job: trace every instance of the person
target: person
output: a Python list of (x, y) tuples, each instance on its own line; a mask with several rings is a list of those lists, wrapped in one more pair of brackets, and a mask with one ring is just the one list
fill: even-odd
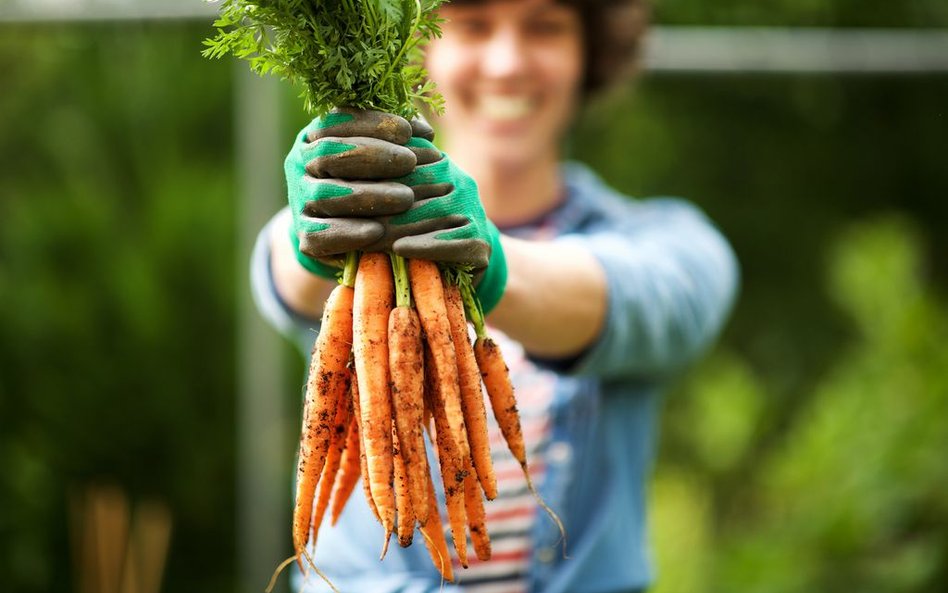
[[(339, 590), (377, 593), (455, 591), (486, 593), (632, 592), (647, 589), (653, 578), (646, 538), (646, 484), (655, 453), (656, 430), (663, 392), (715, 340), (731, 309), (738, 283), (738, 265), (726, 240), (694, 205), (679, 199), (635, 199), (619, 194), (583, 164), (562, 161), (564, 140), (579, 109), (598, 92), (622, 80), (638, 56), (647, 13), (643, 0), (455, 0), (442, 6), (443, 34), (426, 49), (425, 67), (445, 100), (445, 112), (430, 119), (439, 132), (437, 146), (424, 125), (385, 114), (344, 110), (314, 121), (298, 136), (285, 162), (290, 204), (261, 230), (252, 261), (255, 298), (267, 319), (309, 353), (341, 253), (351, 250), (391, 250), (402, 255), (473, 266), (492, 335), (501, 345), (516, 390), (533, 478), (542, 496), (563, 521), (568, 538), (564, 555), (559, 529), (538, 507), (493, 424), (491, 434), (499, 496), (486, 504), (493, 558), (454, 571), (459, 583), (442, 583), (423, 544), (391, 549), (380, 562), (381, 529), (357, 490), (336, 527), (322, 527), (313, 558)], [(347, 171), (339, 155), (351, 149), (358, 153), (355, 171)], [(319, 579), (309, 578), (306, 591), (326, 587)]]

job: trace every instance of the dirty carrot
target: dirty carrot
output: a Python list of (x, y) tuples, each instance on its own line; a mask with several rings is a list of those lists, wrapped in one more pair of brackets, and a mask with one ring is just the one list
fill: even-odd
[(394, 284), (388, 257), (382, 253), (366, 253), (361, 256), (356, 277), (353, 311), (353, 349), (360, 396), (362, 427), (362, 443), (366, 456), (370, 492), (386, 534), (386, 543), (394, 528), (395, 506), (393, 489), (393, 468), (391, 434), (391, 403), (387, 328), (389, 316), (393, 306)]
[(409, 259), (408, 263), (412, 294), (421, 324), (425, 334), (425, 341), (431, 353), (431, 364), (425, 364), (426, 374), (436, 376), (435, 387), (439, 391), (438, 398), (445, 413), (449, 433), (445, 436), (454, 440), (458, 457), (455, 462), (460, 468), (463, 458), (469, 457), (470, 453), (462, 409), (455, 349), (448, 320), (442, 279), (436, 263), (427, 260)]
[(425, 538), (425, 543), (434, 564), (444, 579), (448, 581), (453, 581), (453, 571), (442, 523), (431, 475), (427, 473), (425, 481), (427, 493), (427, 502), (429, 519), (426, 524), (420, 526), (420, 530)]
[[(318, 478), (324, 466), (332, 433), (333, 420), (338, 399), (344, 397), (348, 387), (350, 375), (347, 365), (352, 344), (354, 291), (351, 285), (344, 282), (333, 289), (324, 309), (322, 325), (314, 346), (306, 389), (305, 406), (297, 472), (297, 483), (293, 522), (293, 543), (301, 568), (312, 520), (313, 499)], [(350, 257), (347, 266), (350, 270), (354, 268), (354, 261)]]
[(486, 527), (484, 503), (482, 496), (482, 488), (468, 460), (468, 470), (469, 474), (465, 479), (464, 485), (465, 511), (472, 542), (477, 558), (482, 561), (490, 560), (491, 555), (491, 543)]
[[(361, 449), (359, 441), (358, 423), (353, 409), (349, 419), (349, 425), (346, 442), (341, 460), (334, 490), (331, 513), (331, 524), (335, 526), (353, 490), (361, 475)], [(353, 380), (352, 385), (357, 383)]]
[(400, 445), (399, 449), (407, 472), (407, 483), (416, 520), (422, 524), (426, 523), (428, 506), (425, 484), (425, 477), (428, 470), (423, 433), (424, 377), (423, 344), (419, 319), (411, 304), (410, 287), (405, 259), (393, 254), (392, 259), (397, 305), (391, 312), (388, 325), (391, 387), (396, 431)]
[(340, 466), (343, 452), (346, 446), (350, 423), (351, 405), (351, 387), (349, 393), (339, 398), (336, 410), (330, 446), (320, 481), (318, 494), (313, 519), (313, 529), (312, 540), (315, 544), (324, 515), (327, 510)]
[[(445, 495), (445, 504), (454, 545), (461, 565), (467, 569), (466, 529), (466, 516), (464, 504), (464, 482), (468, 474), (464, 469), (454, 440), (451, 436), (444, 404), (440, 399), (441, 393), (437, 386), (438, 378), (426, 373), (426, 398), (435, 424), (435, 440)], [(425, 348), (426, 367), (433, 364), (431, 351)]]
[(561, 534), (565, 557), (566, 543), (566, 531), (559, 517), (543, 500), (532, 481), (527, 464), (526, 451), (519, 414), (509, 371), (499, 347), (487, 333), (484, 318), (470, 282), (462, 281), (459, 285), (466, 312), (475, 327), (476, 338), (473, 349), (478, 367), (496, 420), (511, 453), (520, 465), (529, 489), (539, 504), (556, 524)]
[(451, 334), (457, 357), (457, 364), (462, 407), (474, 468), (487, 499), (492, 501), (497, 495), (497, 485), (490, 452), (486, 413), (481, 383), (481, 378), (468, 333), (468, 325), (465, 317), (464, 306), (459, 286), (453, 282), (446, 282), (444, 288), (447, 311)]
[(353, 414), (356, 420), (356, 432), (359, 438), (359, 472), (367, 504), (371, 510), (376, 519), (381, 523), (379, 514), (371, 494), (367, 457), (363, 435), (363, 427), (361, 409), (361, 400), (358, 387), (357, 375), (352, 382), (352, 392)]
[(410, 486), (404, 453), (393, 427), (393, 457), (397, 519), (397, 533), (399, 545), (406, 547), (411, 546), (416, 519), (412, 500), (410, 494)]

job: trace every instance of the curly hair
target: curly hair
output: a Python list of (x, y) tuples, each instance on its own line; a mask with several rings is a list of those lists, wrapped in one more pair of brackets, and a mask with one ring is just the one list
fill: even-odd
[[(585, 68), (582, 89), (584, 97), (588, 98), (606, 91), (631, 78), (639, 70), (644, 37), (648, 27), (650, 12), (648, 0), (555, 0), (560, 4), (574, 8), (582, 20), (583, 28)], [(450, 0), (451, 5), (472, 5), (488, 3), (492, 0)]]

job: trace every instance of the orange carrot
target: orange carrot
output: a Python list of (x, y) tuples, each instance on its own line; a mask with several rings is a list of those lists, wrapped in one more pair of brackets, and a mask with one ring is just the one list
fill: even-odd
[(334, 490), (331, 514), (331, 524), (335, 526), (353, 490), (361, 475), (361, 449), (359, 441), (359, 433), (355, 410), (350, 415), (348, 432), (345, 446), (341, 460)]
[[(430, 374), (426, 374), (426, 398), (434, 420), (437, 451), (445, 494), (446, 508), (453, 541), (461, 566), (468, 567), (466, 543), (466, 516), (464, 504), (464, 482), (468, 474), (458, 461), (461, 457), (457, 450), (456, 444), (450, 434), (445, 407), (440, 399), (441, 393), (437, 386), (438, 378)], [(433, 365), (431, 352), (426, 348), (425, 353), (426, 367)]]
[(377, 520), (381, 523), (380, 517), (374, 501), (371, 495), (367, 457), (363, 436), (361, 405), (361, 400), (358, 388), (358, 380), (351, 381), (353, 386), (352, 392), (353, 414), (356, 420), (356, 432), (359, 437), (359, 470), (365, 497), (368, 505)]
[(334, 420), (330, 447), (320, 481), (313, 521), (313, 532), (312, 539), (315, 544), (317, 538), (317, 534), (328, 506), (341, 462), (341, 457), (347, 442), (347, 436), (350, 423), (351, 405), (351, 396), (339, 397)]
[(388, 257), (382, 253), (366, 253), (361, 256), (356, 277), (353, 313), (353, 348), (360, 395), (362, 426), (362, 443), (366, 456), (370, 491), (386, 534), (386, 543), (394, 528), (395, 510), (391, 433), (392, 411), (389, 378), (389, 362), (387, 329), (394, 298), (394, 285)]
[(411, 288), (420, 320), (431, 355), (431, 364), (426, 364), (426, 374), (433, 374), (436, 379), (435, 383), (441, 408), (446, 412), (448, 432), (445, 436), (453, 440), (458, 457), (455, 460), (455, 464), (462, 468), (464, 458), (470, 457), (470, 453), (462, 409), (455, 349), (448, 320), (441, 274), (434, 262), (424, 260), (410, 259), (408, 263)]
[(504, 361), (500, 349), (490, 337), (480, 337), (475, 341), (474, 348), (475, 358), (486, 388), (494, 415), (511, 452), (521, 466), (526, 466), (526, 453), (519, 415), (512, 385), (509, 376), (509, 370)]
[(513, 388), (509, 375), (509, 370), (503, 359), (500, 349), (495, 342), (480, 329), (479, 336), (474, 345), (474, 352), (491, 404), (493, 412), (511, 452), (522, 468), (528, 487), (540, 506), (548, 513), (561, 532), (565, 556), (566, 542), (565, 528), (557, 515), (542, 499), (535, 487), (529, 473), (523, 436)]
[(415, 513), (410, 494), (410, 486), (404, 453), (393, 427), (393, 455), (395, 484), (397, 520), (397, 532), (399, 544), (403, 547), (408, 547), (412, 542), (415, 523)]
[(412, 507), (418, 522), (424, 524), (427, 519), (427, 498), (425, 481), (428, 468), (422, 427), (424, 404), (424, 373), (423, 346), (420, 323), (416, 312), (412, 309), (407, 271), (404, 258), (393, 255), (392, 262), (396, 291), (397, 306), (391, 312), (388, 325), (391, 384), (396, 432), (405, 466)]
[(448, 581), (453, 581), (453, 571), (446, 540), (441, 520), (441, 516), (437, 504), (437, 500), (431, 476), (427, 474), (425, 479), (427, 494), (428, 513), (429, 519), (426, 524), (420, 526), (420, 530), (425, 537), (426, 546), (435, 566), (439, 571), (444, 579)]
[(468, 526), (476, 555), (479, 560), (484, 561), (489, 560), (491, 556), (491, 542), (486, 528), (485, 513), (481, 486), (473, 471), (469, 461), (468, 466), (469, 475), (465, 479), (464, 487), (465, 505)]
[(298, 561), (302, 570), (306, 546), (310, 533), (314, 495), (318, 478), (324, 466), (332, 432), (333, 420), (338, 400), (344, 397), (348, 386), (350, 374), (347, 366), (352, 340), (352, 322), (354, 295), (353, 288), (339, 284), (332, 292), (325, 306), (321, 330), (315, 342), (306, 390), (306, 399), (297, 473), (296, 501), (293, 520), (293, 542)]
[(445, 283), (445, 297), (452, 338), (456, 354), (462, 407), (474, 468), (487, 499), (492, 501), (497, 495), (497, 486), (490, 452), (486, 413), (481, 385), (481, 378), (470, 340), (460, 288), (455, 283)]

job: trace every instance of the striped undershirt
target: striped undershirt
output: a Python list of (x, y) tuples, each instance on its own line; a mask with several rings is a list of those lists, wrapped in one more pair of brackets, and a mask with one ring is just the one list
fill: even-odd
[[(490, 443), (498, 490), (497, 499), (485, 502), (486, 526), (491, 540), (492, 556), (487, 562), (481, 562), (473, 554), (469, 554), (469, 568), (461, 569), (455, 550), (451, 548), (456, 578), (465, 593), (524, 593), (529, 589), (528, 576), (532, 553), (532, 531), (538, 508), (526, 482), (519, 464), (509, 452), (498, 425), (492, 415), (488, 413)], [(492, 327), (491, 334), (502, 350), (515, 386), (518, 409), (520, 414), (531, 478), (537, 488), (542, 484), (545, 473), (544, 455), (550, 439), (550, 410), (556, 379), (555, 374), (538, 368), (525, 357), (522, 347)]]

